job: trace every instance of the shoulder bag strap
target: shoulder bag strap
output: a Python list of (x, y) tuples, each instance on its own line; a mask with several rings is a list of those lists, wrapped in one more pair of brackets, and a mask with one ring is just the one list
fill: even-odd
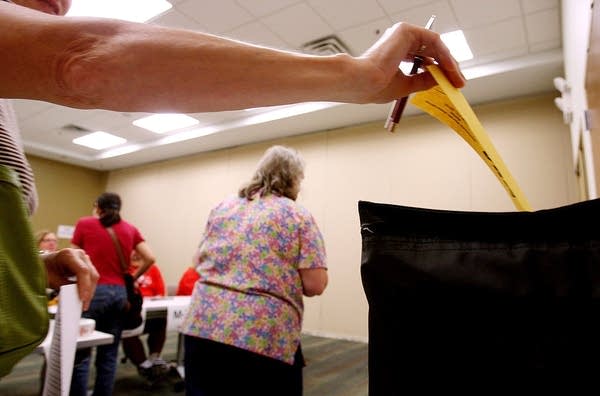
[(114, 229), (110, 226), (106, 227), (107, 233), (108, 232), (116, 248), (119, 258), (121, 266), (123, 273), (127, 273), (127, 271), (128, 265), (127, 265), (122, 251), (121, 246), (116, 236)]

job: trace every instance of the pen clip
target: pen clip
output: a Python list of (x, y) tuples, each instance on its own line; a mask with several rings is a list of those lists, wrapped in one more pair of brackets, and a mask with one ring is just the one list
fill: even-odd
[(428, 30), (431, 30), (434, 22), (436, 18), (436, 15), (431, 15), (431, 16), (426, 25), (425, 24), (425, 28)]

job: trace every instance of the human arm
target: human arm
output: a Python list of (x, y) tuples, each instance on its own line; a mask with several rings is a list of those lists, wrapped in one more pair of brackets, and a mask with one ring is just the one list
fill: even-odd
[(406, 77), (398, 68), (400, 61), (410, 59), (423, 44), (427, 48), (419, 54), (436, 60), (455, 86), (463, 87), (464, 80), (457, 65), (437, 33), (413, 25), (399, 23), (387, 30), (377, 42), (361, 56), (355, 57), (343, 54), (331, 56), (314, 56), (259, 47), (198, 32), (99, 18), (67, 18), (45, 14), (0, 1), (0, 25), (10, 27), (0, 37), (0, 55), (3, 60), (3, 71), (0, 75), (0, 97), (42, 100), (78, 108), (98, 108), (121, 111), (184, 112), (216, 111), (309, 101), (329, 101), (359, 103), (385, 103), (414, 91), (428, 88), (436, 84), (428, 72)]
[(303, 289), (303, 294), (308, 297), (319, 295), (323, 293), (327, 285), (328, 281), (328, 277), (327, 270), (323, 268), (316, 268), (312, 269), (300, 269), (299, 271), (302, 283)]
[(86, 253), (82, 249), (65, 248), (55, 252), (42, 254), (41, 258), (46, 268), (49, 288), (57, 289), (63, 285), (72, 283), (71, 277), (75, 276), (78, 289), (79, 296), (82, 302), (83, 310), (87, 310), (94, 294), (99, 275)]
[(326, 265), (326, 254), (324, 240), (315, 220), (311, 214), (302, 207), (298, 217), (300, 246), (299, 263), (298, 271), (302, 285), (303, 295), (310, 297), (323, 294), (328, 282), (328, 275)]
[(142, 266), (141, 264), (133, 275), (134, 279), (137, 280), (140, 276), (146, 272), (151, 265), (155, 263), (155, 258), (149, 246), (146, 242), (142, 241), (143, 242), (138, 243), (135, 247), (136, 252), (140, 255), (142, 262)]

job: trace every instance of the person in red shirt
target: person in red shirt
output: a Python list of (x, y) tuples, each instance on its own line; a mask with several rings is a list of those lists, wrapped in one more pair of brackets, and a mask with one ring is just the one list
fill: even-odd
[[(139, 336), (135, 336), (127, 337), (122, 339), (122, 345), (125, 356), (124, 360), (129, 359), (137, 367), (140, 374), (150, 380), (155, 380), (168, 372), (169, 368), (166, 362), (162, 359), (161, 354), (166, 338), (166, 318), (150, 318), (145, 321), (143, 333), (148, 335), (147, 339), (148, 355), (147, 355), (142, 342)], [(137, 283), (141, 293), (145, 297), (150, 297), (165, 296), (165, 283), (159, 268), (156, 264), (152, 264), (146, 272), (137, 279)], [(142, 265), (143, 261), (137, 252), (133, 250), (131, 258), (130, 272), (133, 274)]]
[(181, 296), (190, 295), (192, 294), (196, 281), (201, 278), (200, 276), (194, 267), (188, 267), (186, 271), (183, 274), (179, 282), (176, 294)]

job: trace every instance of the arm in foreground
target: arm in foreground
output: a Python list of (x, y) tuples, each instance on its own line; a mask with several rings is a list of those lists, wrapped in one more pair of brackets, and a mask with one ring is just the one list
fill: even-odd
[(386, 103), (414, 92), (432, 87), (436, 83), (428, 72), (406, 77), (398, 68), (401, 61), (411, 59), (417, 52), (429, 62), (436, 61), (454, 86), (462, 87), (465, 81), (457, 64), (437, 33), (406, 23), (397, 23), (391, 27), (361, 56), (348, 55), (316, 56), (267, 48), (200, 32), (101, 18), (67, 17), (50, 15), (5, 2), (0, 2), (0, 26), (12, 26), (0, 35), (0, 54), (3, 60), (3, 70), (0, 74), (0, 97), (41, 100), (77, 108), (97, 108), (120, 111), (173, 112), (197, 112), (229, 110), (312, 101), (328, 101), (354, 103)]

